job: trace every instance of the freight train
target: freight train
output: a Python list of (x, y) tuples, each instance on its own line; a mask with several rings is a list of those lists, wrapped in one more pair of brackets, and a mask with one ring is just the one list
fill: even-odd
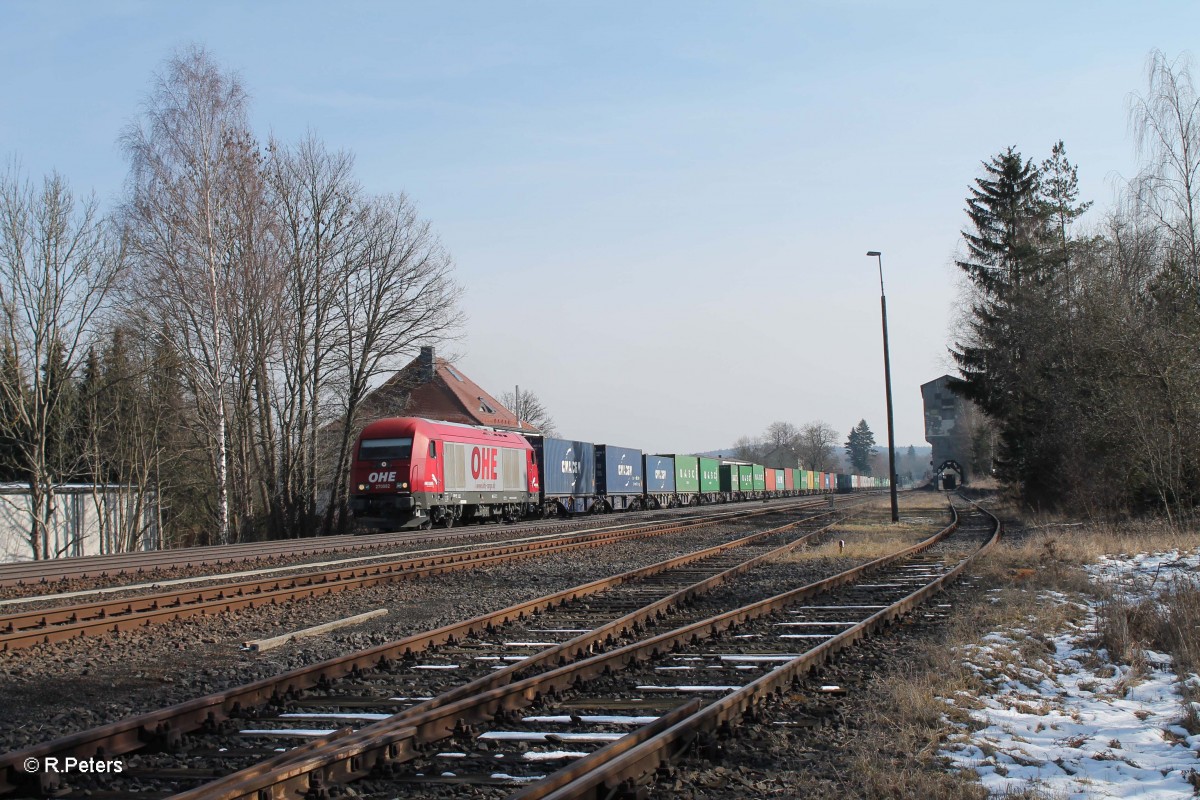
[(350, 508), (361, 527), (371, 529), (438, 526), (445, 527), (479, 521), (513, 521), (525, 518), (708, 504), (887, 487), (885, 479), (761, 465), (740, 461), (679, 454), (648, 454), (638, 449), (547, 437), (419, 418), (386, 418), (367, 425), (356, 442), (351, 472)]

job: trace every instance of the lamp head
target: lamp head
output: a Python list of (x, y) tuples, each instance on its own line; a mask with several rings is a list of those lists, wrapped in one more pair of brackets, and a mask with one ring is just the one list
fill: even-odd
[(866, 255), (870, 257), (876, 257), (881, 256), (881, 252), (879, 251), (872, 250), (867, 252)]

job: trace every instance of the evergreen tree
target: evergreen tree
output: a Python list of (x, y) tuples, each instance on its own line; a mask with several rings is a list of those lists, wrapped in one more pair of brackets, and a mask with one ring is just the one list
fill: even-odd
[(1040, 226), (1043, 208), (1039, 201), (1039, 182), (1036, 166), (1011, 148), (983, 163), (984, 176), (977, 179), (967, 200), (967, 213), (974, 229), (962, 231), (968, 258), (955, 262), (970, 281), (975, 291), (975, 298), (971, 311), (968, 341), (958, 343), (952, 354), (963, 377), (962, 391), (990, 413), (1008, 405), (1015, 389), (1016, 368), (1021, 358), (1015, 314), (1018, 294), (1023, 283), (1035, 270), (1038, 237), (1032, 232)]
[(1042, 212), (1048, 222), (1052, 243), (1048, 257), (1055, 260), (1064, 278), (1063, 292), (1067, 301), (1075, 292), (1070, 267), (1071, 241), (1068, 231), (1073, 222), (1091, 207), (1091, 202), (1079, 203), (1078, 198), (1078, 168), (1067, 160), (1064, 142), (1060, 140), (1053, 146), (1051, 156), (1041, 164), (1040, 200)]
[(102, 449), (100, 445), (100, 420), (97, 408), (97, 399), (102, 383), (102, 377), (100, 357), (94, 346), (89, 346), (81, 371), (80, 378), (75, 391), (77, 401), (75, 409), (77, 439), (81, 448), (79, 454), (81, 462), (79, 473), (80, 479), (95, 483), (105, 482), (100, 464)]
[(865, 475), (871, 475), (871, 460), (876, 452), (874, 448), (875, 440), (873, 433), (863, 418), (850, 432), (845, 445), (845, 451), (850, 462), (854, 474)]
[(7, 481), (27, 480), (27, 464), (21, 444), (21, 410), (17, 404), (17, 399), (27, 395), (28, 391), (17, 386), (24, 381), (12, 341), (6, 337), (0, 347), (0, 381), (7, 385), (8, 389), (0, 392), (0, 480)]
[[(970, 190), (966, 209), (973, 228), (962, 232), (968, 257), (956, 262), (976, 290), (965, 341), (958, 341), (952, 353), (963, 379), (957, 388), (1000, 424), (1000, 450), (996, 463), (1002, 477), (1030, 486), (1055, 472), (1054, 446), (1037, 440), (1045, 430), (1045, 415), (1051, 411), (1053, 399), (1038, 392), (1045, 383), (1042, 342), (1057, 335), (1058, 309), (1054, 289), (1057, 261), (1045, 256), (1051, 239), (1048, 218), (1049, 209), (1038, 166), (1011, 147), (983, 164), (984, 174)], [(1056, 176), (1056, 192), (1064, 210), (1073, 208), (1069, 170)], [(1057, 147), (1055, 158), (1060, 167), (1065, 163), (1065, 151)]]
[(952, 352), (963, 378), (957, 389), (976, 403), (994, 423), (997, 436), (995, 451), (988, 458), (999, 478), (1017, 485), (1035, 505), (1061, 494), (1065, 460), (1074, 447), (1072, 419), (1085, 411), (1064, 401), (1064, 380), (1074, 380), (1079, 373), (1072, 319), (1079, 313), (1073, 253), (1079, 247), (1069, 234), (1072, 224), (1091, 204), (1079, 202), (1077, 168), (1068, 161), (1064, 144), (1059, 140), (1040, 168), (1011, 148), (984, 164), (984, 174), (970, 190), (966, 208), (972, 228), (962, 231), (967, 257), (957, 262), (975, 290), (965, 335)]
[(66, 357), (65, 347), (59, 338), (52, 341), (43, 366), (43, 383), (47, 397), (44, 412), (47, 416), (45, 431), (46, 464), (49, 468), (49, 474), (56, 482), (72, 479), (78, 464), (79, 447), (77, 422), (77, 398), (76, 387)]
[(975, 230), (961, 232), (967, 247), (968, 259), (956, 262), (986, 298), (1002, 301), (1035, 272), (1039, 262), (1039, 245), (1043, 237), (1044, 221), (1040, 190), (1040, 173), (1033, 161), (1026, 161), (1015, 148), (1011, 147), (983, 164), (985, 176), (977, 179), (967, 200), (967, 214)]
[(920, 467), (917, 454), (914, 446), (910, 444), (907, 449), (905, 456), (905, 464), (904, 471), (907, 476), (907, 482), (912, 483), (919, 479), (923, 471)]

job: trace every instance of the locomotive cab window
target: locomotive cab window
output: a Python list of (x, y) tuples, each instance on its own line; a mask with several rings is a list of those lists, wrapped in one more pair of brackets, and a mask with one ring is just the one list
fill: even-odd
[(433, 441), (429, 441), (429, 458), (437, 458), (436, 443)]
[(412, 444), (412, 438), (390, 438), (384, 439), (362, 440), (360, 447), (360, 460), (367, 461), (406, 459), (411, 458)]

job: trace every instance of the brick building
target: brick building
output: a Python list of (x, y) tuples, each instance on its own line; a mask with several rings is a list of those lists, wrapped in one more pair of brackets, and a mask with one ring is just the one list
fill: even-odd
[(538, 429), (526, 422), (517, 420), (516, 415), (449, 362), (435, 356), (433, 347), (422, 347), (418, 356), (368, 395), (363, 401), (361, 419), (365, 422), (388, 416), (413, 416), (459, 423), (536, 433)]

